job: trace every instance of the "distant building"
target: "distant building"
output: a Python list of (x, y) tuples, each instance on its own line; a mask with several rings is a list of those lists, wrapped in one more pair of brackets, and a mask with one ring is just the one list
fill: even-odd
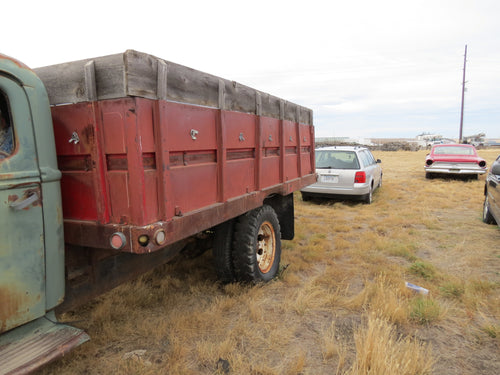
[(485, 133), (479, 133), (477, 134), (463, 137), (463, 143), (466, 143), (471, 144), (477, 147), (480, 146), (484, 146), (485, 144)]

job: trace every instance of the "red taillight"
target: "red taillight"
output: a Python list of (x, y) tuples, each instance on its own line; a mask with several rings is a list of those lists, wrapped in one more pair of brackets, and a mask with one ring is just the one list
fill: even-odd
[(126, 244), (126, 238), (124, 234), (120, 232), (117, 232), (113, 233), (110, 239), (110, 246), (117, 250), (122, 249)]
[(366, 181), (366, 173), (363, 171), (359, 171), (355, 173), (355, 178), (354, 182), (357, 183), (365, 183)]

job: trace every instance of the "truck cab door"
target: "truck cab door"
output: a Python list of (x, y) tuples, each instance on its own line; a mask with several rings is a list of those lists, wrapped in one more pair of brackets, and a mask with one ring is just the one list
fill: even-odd
[[(30, 107), (23, 87), (14, 80), (4, 75), (0, 75), (0, 109), (2, 113), (3, 138), (0, 143), (4, 145), (10, 142), (10, 146), (0, 148), (0, 318), (0, 333), (11, 329), (45, 315), (45, 277), (43, 215), (41, 201), (41, 178), (37, 160)], [(4, 129), (10, 127), (9, 132)]]
[(0, 298), (0, 374), (27, 374), (90, 339), (82, 330), (58, 323), (53, 309), (62, 302), (64, 290), (64, 251), (59, 179), (61, 174), (57, 169), (49, 102), (44, 86), (32, 71), (20, 62), (0, 54)]

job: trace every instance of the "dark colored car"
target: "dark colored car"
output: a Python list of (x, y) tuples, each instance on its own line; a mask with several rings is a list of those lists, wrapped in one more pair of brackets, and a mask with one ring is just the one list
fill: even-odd
[(486, 181), (485, 188), (484, 192), (485, 198), (483, 206), (483, 221), (489, 224), (493, 224), (497, 223), (500, 227), (500, 185), (499, 187), (500, 179), (500, 154), (492, 165), (487, 176)]

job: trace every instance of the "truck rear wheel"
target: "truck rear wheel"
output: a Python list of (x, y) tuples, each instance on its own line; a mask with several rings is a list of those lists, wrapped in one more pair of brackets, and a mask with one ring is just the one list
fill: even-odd
[(235, 280), (235, 276), (232, 255), (234, 224), (234, 220), (230, 220), (215, 226), (215, 236), (213, 246), (214, 265), (217, 276), (224, 283), (229, 283)]
[(279, 221), (273, 208), (267, 205), (265, 205), (240, 216), (237, 220), (235, 227), (233, 247), (233, 261), (236, 278), (241, 281), (262, 282), (266, 282), (272, 280), (278, 272), (281, 254), (281, 238)]

